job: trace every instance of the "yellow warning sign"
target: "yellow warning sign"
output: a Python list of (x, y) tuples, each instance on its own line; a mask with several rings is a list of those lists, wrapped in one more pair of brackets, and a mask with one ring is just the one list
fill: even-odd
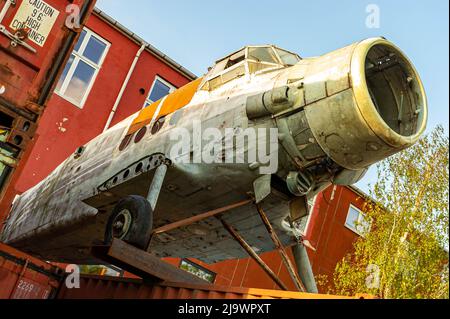
[(26, 28), (29, 29), (28, 38), (31, 41), (42, 47), (43, 47), (60, 12), (48, 4), (44, 1), (38, 0), (23, 0), (11, 23), (10, 27), (15, 30)]

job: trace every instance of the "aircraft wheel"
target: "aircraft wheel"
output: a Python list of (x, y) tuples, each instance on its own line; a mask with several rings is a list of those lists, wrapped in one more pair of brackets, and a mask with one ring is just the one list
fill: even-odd
[(105, 234), (105, 244), (111, 244), (114, 238), (120, 239), (140, 249), (146, 249), (150, 239), (153, 223), (153, 212), (150, 204), (144, 197), (132, 195), (124, 198), (116, 205), (107, 223)]

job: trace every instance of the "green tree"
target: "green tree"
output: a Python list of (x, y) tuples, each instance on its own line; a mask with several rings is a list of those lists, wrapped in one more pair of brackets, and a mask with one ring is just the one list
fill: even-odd
[(378, 179), (370, 194), (374, 201), (368, 201), (364, 209), (365, 216), (371, 223), (370, 231), (356, 242), (354, 253), (345, 257), (336, 267), (331, 292), (344, 295), (354, 295), (358, 293), (366, 293), (389, 299), (448, 298), (449, 294), (448, 260), (449, 194), (449, 140), (442, 127), (438, 126), (433, 132), (420, 140), (415, 146), (378, 164)]

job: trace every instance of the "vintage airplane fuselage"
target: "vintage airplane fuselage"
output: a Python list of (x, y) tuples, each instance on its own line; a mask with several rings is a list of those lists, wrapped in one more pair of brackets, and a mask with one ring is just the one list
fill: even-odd
[[(146, 196), (152, 178), (153, 168), (161, 160), (168, 160), (170, 165), (154, 215), (154, 228), (253, 196), (261, 203), (284, 244), (292, 243), (292, 230), (286, 218), (296, 220), (300, 232), (305, 219), (295, 219), (288, 206), (294, 198), (305, 197), (310, 199), (330, 184), (351, 185), (360, 180), (371, 165), (413, 145), (424, 132), (427, 120), (427, 101), (419, 75), (405, 55), (391, 43), (380, 37), (359, 42), (321, 57), (304, 59), (272, 46), (248, 47), (217, 62), (208, 74), (118, 124), (79, 149), (42, 182), (18, 198), (14, 203), (2, 236), (3, 241), (43, 258), (76, 263), (96, 262), (90, 255), (90, 246), (102, 242), (106, 222), (113, 207), (123, 197), (132, 194)], [(242, 257), (246, 254), (222, 228), (217, 220), (211, 219), (156, 237), (151, 248), (158, 256), (193, 257), (209, 262)], [(239, 230), (257, 252), (274, 249), (253, 205), (235, 209), (223, 217)], [(271, 163), (252, 157), (262, 149), (276, 161), (275, 171), (268, 170)], [(216, 161), (207, 164), (200, 154), (212, 152)], [(250, 134), (248, 129), (266, 129), (267, 136)], [(248, 142), (240, 148), (235, 141), (240, 139)], [(276, 129), (275, 142), (268, 137)], [(211, 127), (221, 136), (211, 136)], [(209, 144), (218, 148), (204, 150)]]

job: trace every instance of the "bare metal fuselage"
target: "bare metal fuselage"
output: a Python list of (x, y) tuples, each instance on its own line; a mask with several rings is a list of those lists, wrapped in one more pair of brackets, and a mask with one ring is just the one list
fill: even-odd
[[(287, 192), (279, 189), (265, 196), (262, 205), (285, 245), (292, 242), (292, 230), (286, 221), (290, 214), (289, 203), (297, 196), (312, 197), (331, 183), (349, 185), (359, 180), (370, 165), (414, 144), (424, 131), (427, 117), (427, 106), (422, 84), (413, 66), (397, 48), (383, 39), (369, 39), (331, 53), (323, 57), (303, 60), (292, 66), (284, 66), (252, 73), (247, 66), (246, 73), (211, 89), (215, 69), (205, 76), (189, 103), (166, 117), (162, 129), (152, 132), (156, 117), (147, 125), (146, 134), (136, 143), (135, 134), (126, 148), (122, 149), (124, 139), (130, 131), (138, 115), (131, 116), (85, 145), (84, 153), (69, 157), (50, 176), (16, 200), (1, 239), (26, 251), (47, 259), (78, 263), (96, 262), (90, 255), (90, 246), (103, 240), (106, 222), (115, 204), (123, 197), (130, 194), (146, 196), (153, 172), (145, 169), (154, 154), (161, 154), (172, 161), (154, 215), (154, 228), (248, 198), (248, 193), (259, 193), (253, 183), (262, 176), (254, 163), (229, 164), (179, 163), (169, 155), (177, 142), (170, 138), (175, 129), (184, 128), (192, 135), (194, 122), (201, 123), (202, 130), (217, 128), (226, 136), (225, 129), (274, 128), (279, 129), (278, 169), (271, 182), (286, 183)], [(192, 226), (179, 229), (157, 237), (152, 244), (152, 249), (158, 256), (194, 257), (207, 262), (243, 257), (245, 253), (214, 218)], [(259, 253), (274, 249), (254, 206), (249, 205), (230, 212), (223, 217), (238, 230)], [(249, 143), (243, 153), (251, 153), (258, 143)], [(385, 68), (378, 67), (376, 60), (386, 64)], [(301, 231), (306, 218), (299, 221)], [(307, 185), (299, 176), (306, 176)], [(107, 184), (115, 178), (115, 185)]]

